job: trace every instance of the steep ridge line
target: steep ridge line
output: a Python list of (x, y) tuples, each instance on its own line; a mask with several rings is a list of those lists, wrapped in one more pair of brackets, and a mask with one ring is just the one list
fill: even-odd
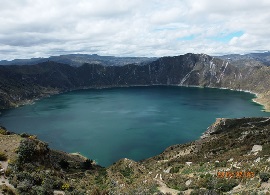
[(123, 66), (104, 66), (96, 64), (85, 64), (79, 67), (74, 67), (67, 65), (54, 62), (45, 62), (37, 65), (19, 66), (0, 66), (0, 109), (5, 109), (17, 106), (42, 97), (50, 95), (78, 89), (113, 87), (120, 87), (158, 85), (166, 85), (189, 86), (221, 88), (250, 92), (257, 95), (255, 101), (265, 106), (265, 110), (270, 110), (270, 80), (268, 79), (270, 75), (270, 67), (264, 66), (246, 66), (238, 67), (226, 61), (203, 54), (191, 54), (187, 54), (174, 57), (164, 57), (144, 65), (139, 65), (131, 64)]

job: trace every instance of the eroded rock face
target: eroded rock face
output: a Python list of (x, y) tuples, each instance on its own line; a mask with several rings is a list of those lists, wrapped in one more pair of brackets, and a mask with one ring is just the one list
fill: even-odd
[(114, 87), (142, 85), (168, 85), (191, 86), (212, 87), (251, 91), (260, 94), (260, 98), (263, 103), (268, 104), (270, 97), (269, 92), (270, 82), (269, 78), (270, 72), (270, 67), (264, 66), (243, 66), (241, 67), (235, 66), (227, 61), (216, 58), (203, 54), (193, 54), (189, 53), (184, 55), (172, 57), (163, 57), (142, 65), (132, 64), (121, 66), (104, 66), (100, 64), (85, 64), (79, 67), (75, 67), (50, 61), (41, 63), (36, 65), (22, 66), (0, 66), (0, 109), (13, 107), (20, 103), (24, 103), (25, 101), (57, 93), (76, 89), (91, 88)]
[[(262, 125), (269, 124), (270, 122), (270, 118), (264, 117), (259, 117), (255, 118), (243, 118), (233, 119), (221, 118), (217, 118), (215, 122), (209, 127), (208, 127), (206, 131), (201, 137), (202, 139), (214, 134), (219, 134), (223, 132), (227, 132), (233, 129), (244, 126), (249, 127), (252, 129), (253, 128), (257, 125)], [(240, 140), (247, 135), (253, 132), (251, 131), (247, 132), (243, 132), (241, 133), (242, 135), (240, 138)], [(258, 145), (254, 145), (254, 150), (260, 150), (260, 146)]]
[(228, 119), (222, 118), (217, 118), (215, 122), (210, 126), (207, 128), (206, 133), (205, 131), (201, 137), (202, 139), (208, 137), (213, 134), (221, 132), (221, 131), (226, 128), (223, 127), (226, 127), (226, 120)]

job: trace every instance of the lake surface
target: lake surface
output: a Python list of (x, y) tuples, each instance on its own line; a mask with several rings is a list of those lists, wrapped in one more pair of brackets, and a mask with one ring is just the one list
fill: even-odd
[(202, 133), (219, 117), (227, 117), (270, 116), (270, 113), (261, 112), (263, 107), (251, 101), (254, 95), (242, 92), (204, 88), (196, 88), (156, 86), (154, 87), (140, 87), (84, 90), (75, 91), (46, 98), (39, 101), (32, 105), (28, 105), (2, 112), (0, 116), (0, 124), (8, 129), (17, 133), (25, 132), (37, 135), (41, 139), (49, 143), (50, 147), (68, 152), (79, 152), (91, 159), (96, 160), (101, 166), (108, 166), (119, 159), (124, 157), (136, 160), (141, 160), (159, 154), (167, 147), (174, 144), (185, 143), (199, 138)]

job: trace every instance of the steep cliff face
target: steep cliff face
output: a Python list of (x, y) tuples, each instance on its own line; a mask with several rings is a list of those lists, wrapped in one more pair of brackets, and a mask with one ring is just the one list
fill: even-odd
[(256, 66), (252, 67), (248, 66), (240, 67), (235, 66), (226, 61), (203, 54), (189, 54), (173, 57), (164, 57), (144, 65), (136, 65), (132, 64), (123, 66), (104, 66), (96, 64), (85, 64), (79, 67), (73, 67), (68, 65), (51, 62), (45, 62), (37, 65), (21, 66), (0, 66), (0, 108), (6, 108), (11, 107), (26, 100), (37, 98), (50, 94), (81, 88), (93, 88), (122, 86), (147, 85), (166, 85), (195, 86), (225, 88), (237, 90), (246, 90), (258, 93), (261, 100), (267, 106), (270, 98), (269, 88), (270, 90), (270, 80), (268, 79), (270, 74), (270, 67), (264, 66)]

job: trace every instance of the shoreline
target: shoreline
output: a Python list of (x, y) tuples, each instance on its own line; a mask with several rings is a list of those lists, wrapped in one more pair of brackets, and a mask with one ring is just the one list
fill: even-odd
[(41, 94), (41, 96), (37, 98), (38, 97), (36, 97), (32, 99), (27, 99), (17, 103), (13, 106), (8, 108), (0, 109), (0, 113), (4, 110), (20, 107), (21, 106), (35, 104), (35, 102), (40, 100), (44, 98), (48, 98), (52, 96), (53, 95), (57, 95), (69, 92), (77, 91), (77, 90), (98, 89), (107, 89), (120, 88), (137, 87), (141, 87), (162, 86), (172, 86), (177, 87), (200, 88), (219, 89), (235, 91), (248, 93), (254, 95), (255, 95), (255, 97), (251, 99), (251, 101), (262, 106), (264, 108), (260, 111), (266, 112), (270, 112), (270, 96), (269, 94), (269, 98), (264, 98), (266, 95), (248, 90), (240, 89), (239, 90), (225, 87), (202, 86), (198, 85), (190, 85), (170, 84), (152, 84), (150, 85), (117, 85), (93, 87), (80, 87), (62, 91), (60, 90), (56, 90), (45, 94)]
[[(214, 89), (220, 89), (234, 91), (239, 92), (243, 92), (251, 94), (257, 96), (251, 100), (256, 103), (264, 107), (261, 111), (266, 112), (270, 112), (270, 109), (267, 109), (267, 102), (265, 102), (265, 104), (258, 101), (256, 100), (262, 97), (259, 96), (265, 97), (264, 96), (266, 95), (262, 95), (248, 90), (242, 90), (244, 89), (237, 90), (229, 88), (222, 87), (218, 88), (219, 87), (203, 86), (192, 85), (186, 86), (188, 85), (170, 84), (154, 84), (152, 85), (136, 85), (110, 86), (90, 87), (75, 88), (67, 90), (60, 91), (54, 91), (50, 94), (42, 94), (40, 97), (26, 100), (23, 100), (20, 104), (16, 104), (15, 107), (3, 109), (5, 110), (15, 108), (26, 105), (30, 105), (35, 104), (35, 102), (40, 100), (44, 98), (49, 98), (54, 95), (57, 95), (81, 90), (96, 89), (98, 90), (103, 89), (127, 88), (132, 87), (143, 87), (160, 86), (177, 87), (194, 88), (198, 88), (205, 89), (203, 88)], [(71, 155), (80, 157), (81, 158), (86, 159), (88, 158), (79, 152), (74, 152), (72, 153), (68, 153)], [(207, 128), (199, 138), (200, 140), (207, 131)], [(1, 111), (3, 110), (0, 110), (0, 118), (1, 116)], [(99, 164), (95, 161), (94, 162), (95, 164)], [(148, 157), (151, 158), (152, 156)], [(182, 144), (187, 144), (185, 143), (184, 143)], [(210, 123), (209, 126), (211, 125)]]
[[(234, 89), (223, 87), (217, 87), (205, 86), (207, 87), (199, 86), (188, 86), (180, 85), (178, 86), (186, 87), (203, 88), (208, 88), (217, 89), (228, 90), (248, 93), (254, 95), (255, 95), (255, 97), (251, 99), (251, 101), (262, 106), (264, 108), (260, 111), (266, 112), (270, 112), (270, 103), (265, 102), (261, 102), (260, 99), (263, 99), (264, 95), (260, 93), (257, 93), (252, 91), (240, 89), (241, 90)], [(270, 102), (270, 98), (268, 101)]]

